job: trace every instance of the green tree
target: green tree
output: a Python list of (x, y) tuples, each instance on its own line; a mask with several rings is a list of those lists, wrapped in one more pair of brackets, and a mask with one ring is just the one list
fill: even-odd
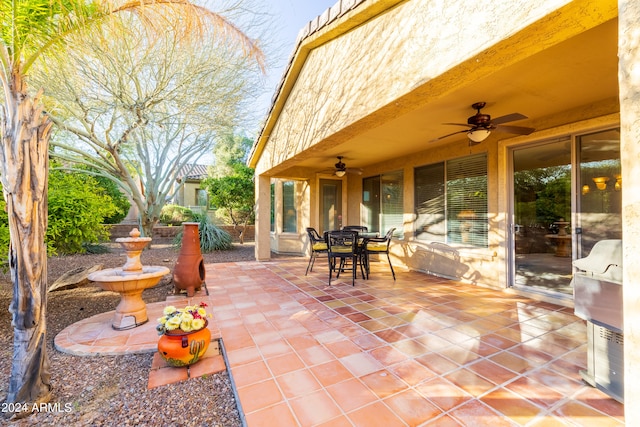
[(177, 175), (196, 162), (203, 153), (210, 152), (219, 138), (240, 122), (243, 107), (253, 96), (260, 73), (260, 55), (248, 56), (241, 49), (253, 42), (246, 36), (241, 40), (219, 37), (213, 25), (201, 30), (207, 39), (207, 43), (180, 30), (166, 32), (150, 41), (145, 41), (145, 29), (132, 23), (126, 30), (106, 28), (74, 40), (75, 51), (47, 63), (42, 76), (35, 76), (45, 82), (53, 102), (47, 102), (47, 110), (60, 130), (52, 137), (53, 154), (69, 165), (88, 165), (96, 173), (120, 183), (122, 189), (137, 207), (142, 233), (151, 236), (165, 202), (172, 199), (182, 184), (177, 182)]
[(97, 26), (120, 22), (114, 17), (129, 13), (139, 16), (139, 25), (145, 25), (150, 35), (174, 27), (188, 33), (202, 26), (204, 21), (213, 22), (223, 31), (234, 34), (233, 27), (219, 15), (192, 4), (186, 0), (140, 0), (115, 4), (109, 1), (49, 0), (0, 0), (0, 76), (3, 92), (0, 114), (0, 176), (8, 215), (10, 239), (9, 262), (14, 294), (9, 309), (14, 330), (14, 344), (12, 365), (6, 402), (14, 403), (29, 403), (47, 401), (50, 397), (51, 387), (48, 356), (46, 350), (47, 265), (45, 245), (45, 237), (47, 226), (47, 195), (49, 160), (49, 143), (52, 127), (51, 119), (44, 111), (42, 102), (43, 90), (30, 91), (26, 77), (37, 60), (48, 54), (72, 52), (74, 46), (66, 43), (70, 34), (79, 33)]
[(243, 238), (248, 224), (254, 220), (255, 188), (253, 179), (254, 175), (254, 170), (239, 162), (232, 165), (232, 174), (227, 176), (216, 178), (211, 177), (204, 180), (202, 184), (207, 190), (210, 195), (211, 203), (215, 206), (224, 210), (236, 229), (242, 223), (243, 229), (240, 235), (240, 243), (243, 243)]
[(230, 133), (225, 135), (217, 142), (213, 151), (214, 157), (214, 161), (211, 169), (213, 178), (217, 178), (234, 174), (234, 165), (238, 163), (245, 164), (249, 153), (253, 144), (252, 140), (244, 136), (235, 135)]

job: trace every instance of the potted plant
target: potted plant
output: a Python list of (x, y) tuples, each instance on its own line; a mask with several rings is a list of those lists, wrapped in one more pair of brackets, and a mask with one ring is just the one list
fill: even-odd
[(167, 306), (163, 311), (163, 316), (158, 319), (157, 330), (160, 336), (158, 343), (158, 351), (161, 357), (171, 366), (177, 367), (190, 365), (196, 363), (205, 353), (211, 340), (211, 333), (207, 327), (208, 323), (207, 318), (211, 316), (206, 312), (206, 303), (202, 302), (198, 305), (189, 305), (183, 308), (177, 308), (173, 306)]

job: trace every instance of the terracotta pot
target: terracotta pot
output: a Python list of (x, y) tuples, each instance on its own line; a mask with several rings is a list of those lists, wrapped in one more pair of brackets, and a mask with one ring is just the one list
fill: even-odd
[(199, 223), (193, 222), (185, 222), (183, 225), (183, 232), (181, 248), (179, 254), (173, 273), (173, 278), (175, 293), (179, 293), (182, 290), (187, 290), (187, 297), (192, 297), (196, 291), (200, 289), (205, 280), (205, 272), (204, 261), (201, 252), (199, 234)]
[(180, 330), (168, 331), (159, 338), (158, 343), (158, 351), (161, 357), (171, 366), (177, 367), (186, 366), (196, 363), (203, 356), (207, 350), (211, 339), (211, 334), (207, 326), (208, 323), (205, 319), (205, 327), (199, 330), (190, 332), (184, 332)]

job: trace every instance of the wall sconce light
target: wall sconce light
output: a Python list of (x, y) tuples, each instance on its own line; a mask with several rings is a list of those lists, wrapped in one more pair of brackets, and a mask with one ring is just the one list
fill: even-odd
[(592, 178), (598, 190), (605, 190), (607, 186), (607, 182), (609, 181), (609, 177), (596, 177)]
[(585, 185), (582, 186), (582, 195), (585, 195), (589, 193), (590, 191), (590, 186), (585, 184)]
[(478, 129), (469, 130), (471, 131), (467, 132), (468, 137), (471, 141), (475, 143), (479, 143), (483, 141), (489, 136), (491, 132), (489, 130), (482, 128), (476, 128)]
[(618, 174), (614, 176), (615, 180), (614, 188), (616, 191), (620, 191), (622, 185), (621, 176), (622, 175)]

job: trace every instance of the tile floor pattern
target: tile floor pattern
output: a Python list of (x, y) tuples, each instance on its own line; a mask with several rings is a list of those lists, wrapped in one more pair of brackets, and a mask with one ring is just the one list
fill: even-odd
[[(578, 372), (586, 366), (586, 326), (570, 309), (419, 273), (396, 271), (397, 279), (394, 283), (385, 263), (373, 262), (370, 280), (357, 279), (355, 287), (341, 279), (328, 288), (326, 267), (320, 263), (305, 277), (306, 258), (279, 258), (267, 263), (251, 262), (206, 265), (208, 296), (202, 296), (213, 316), (209, 326), (214, 336), (221, 336), (247, 426), (251, 427), (374, 426), (536, 426), (624, 426), (623, 406), (600, 391), (584, 384)], [(142, 335), (136, 327), (124, 341), (114, 339), (111, 333), (97, 331), (90, 319), (75, 328), (87, 329), (83, 342), (67, 342), (80, 355), (90, 347), (119, 346), (125, 348)], [(165, 304), (149, 304), (150, 320)], [(84, 336), (72, 331), (60, 335), (61, 341)]]
[(370, 280), (357, 280), (355, 288), (340, 280), (327, 287), (327, 271), (320, 264), (305, 278), (306, 259), (296, 258), (263, 263), (207, 264), (207, 284), (214, 317), (222, 336), (232, 373), (248, 426), (364, 426), (624, 426), (623, 406), (605, 394), (584, 384), (578, 372), (586, 366), (586, 326), (570, 309), (415, 272), (397, 272), (397, 281), (392, 280), (385, 263), (375, 263)]

